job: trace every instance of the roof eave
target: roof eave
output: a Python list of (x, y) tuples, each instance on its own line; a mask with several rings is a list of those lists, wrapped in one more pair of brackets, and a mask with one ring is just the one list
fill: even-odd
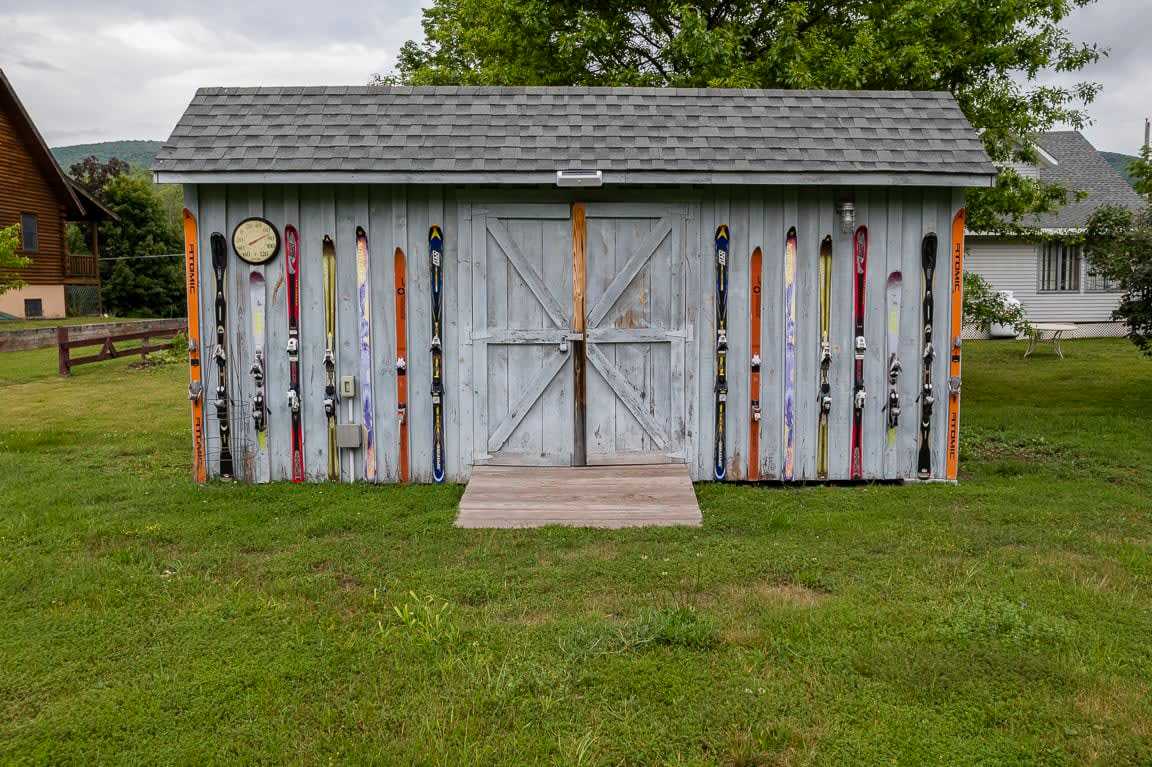
[[(960, 172), (954, 173), (891, 171), (770, 172), (662, 171), (604, 171), (603, 186), (648, 185), (748, 185), (781, 186), (901, 186), (970, 188), (993, 186), (996, 176), (994, 169), (982, 172)], [(555, 185), (556, 172), (444, 172), (438, 173), (370, 171), (196, 171), (156, 168), (153, 173), (156, 183), (203, 184), (357, 184), (542, 185)]]

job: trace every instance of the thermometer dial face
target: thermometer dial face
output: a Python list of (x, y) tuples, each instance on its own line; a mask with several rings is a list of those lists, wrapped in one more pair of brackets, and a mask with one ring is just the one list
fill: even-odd
[(250, 264), (257, 265), (265, 264), (275, 258), (280, 248), (280, 237), (278, 232), (266, 219), (255, 217), (244, 220), (237, 225), (233, 233), (232, 240), (233, 248), (240, 259)]

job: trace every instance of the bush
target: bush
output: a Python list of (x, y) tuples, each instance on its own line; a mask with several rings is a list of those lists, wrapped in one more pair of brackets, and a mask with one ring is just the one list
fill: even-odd
[(1026, 333), (1032, 330), (1022, 306), (1009, 304), (1001, 294), (994, 287), (978, 274), (971, 272), (964, 272), (963, 318), (965, 323), (972, 325), (987, 334), (994, 324), (1010, 325), (1019, 333)]

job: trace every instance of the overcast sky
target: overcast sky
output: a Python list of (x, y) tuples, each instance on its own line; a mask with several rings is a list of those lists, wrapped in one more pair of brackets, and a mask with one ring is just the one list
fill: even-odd
[[(187, 13), (176, 13), (172, 4), (138, 0), (4, 0), (0, 15), (0, 64), (50, 145), (60, 145), (108, 140), (166, 138), (198, 85), (242, 85), (364, 84), (373, 72), (390, 68), (403, 41), (420, 36), (420, 0), (302, 2), (287, 0), (268, 5), (237, 0), (202, 0), (186, 5)], [(1049, 75), (1047, 81), (1072, 83), (1084, 76), (1104, 83), (1104, 91), (1090, 109), (1095, 122), (1085, 133), (1099, 149), (1135, 153), (1141, 141), (1144, 115), (1152, 113), (1152, 49), (1146, 39), (1152, 28), (1152, 0), (1101, 0), (1095, 5), (1077, 12), (1068, 24), (1076, 37), (1111, 48), (1109, 58), (1074, 77)]]

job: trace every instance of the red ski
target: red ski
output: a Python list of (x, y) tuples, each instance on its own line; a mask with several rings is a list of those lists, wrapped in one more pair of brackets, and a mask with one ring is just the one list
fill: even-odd
[(850, 477), (855, 480), (863, 478), (862, 459), (863, 411), (866, 397), (864, 375), (864, 360), (866, 348), (865, 330), (866, 275), (868, 248), (868, 234), (867, 227), (861, 225), (856, 231), (853, 239), (854, 261), (854, 370), (853, 411), (851, 433)]
[(299, 366), (300, 362), (299, 319), (299, 276), (298, 272), (299, 246), (299, 234), (294, 226), (289, 225), (285, 229), (285, 252), (288, 323), (288, 339), (287, 350), (289, 362), (289, 383), (288, 402), (291, 420), (291, 481), (299, 483), (304, 481), (303, 440), (302, 434)]

